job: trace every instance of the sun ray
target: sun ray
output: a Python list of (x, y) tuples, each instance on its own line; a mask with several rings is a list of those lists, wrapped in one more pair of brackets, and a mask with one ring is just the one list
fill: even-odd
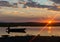
[[(58, 15), (57, 14), (49, 21), (48, 22), (40, 31), (37, 36), (34, 37), (30, 40), (28, 41), (31, 42), (43, 31), (48, 25), (52, 23), (52, 22)], [(50, 29), (48, 32), (51, 33)], [(51, 27), (48, 28), (51, 29)]]

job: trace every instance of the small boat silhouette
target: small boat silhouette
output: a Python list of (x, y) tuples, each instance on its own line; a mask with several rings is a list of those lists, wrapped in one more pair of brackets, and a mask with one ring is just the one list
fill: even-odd
[(23, 33), (27, 33), (25, 32), (26, 28), (22, 28), (16, 29), (10, 29), (10, 27), (8, 27), (6, 31), (8, 34), (11, 32)]

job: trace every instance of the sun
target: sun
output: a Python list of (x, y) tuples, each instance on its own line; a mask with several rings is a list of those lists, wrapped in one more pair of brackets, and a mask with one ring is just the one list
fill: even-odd
[(50, 19), (48, 22), (49, 24), (53, 22), (51, 21)]

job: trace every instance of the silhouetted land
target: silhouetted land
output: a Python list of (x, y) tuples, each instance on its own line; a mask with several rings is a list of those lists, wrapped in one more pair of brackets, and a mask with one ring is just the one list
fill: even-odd
[[(0, 27), (6, 27), (11, 26), (9, 27), (21, 26), (44, 26), (48, 23), (44, 23), (34, 22), (28, 22), (16, 23), (9, 23), (3, 22), (5, 23), (1, 22), (0, 25)], [(58, 22), (57, 23), (53, 23), (47, 25), (49, 26), (60, 26), (60, 23)]]
[[(12, 37), (5, 35), (1, 37), (0, 38), (0, 42), (28, 42), (34, 37), (36, 36), (27, 36), (29, 35), (25, 36), (17, 36), (13, 37), (12, 35)], [(38, 36), (33, 40), (31, 41), (33, 42), (60, 42), (60, 37), (58, 36)]]

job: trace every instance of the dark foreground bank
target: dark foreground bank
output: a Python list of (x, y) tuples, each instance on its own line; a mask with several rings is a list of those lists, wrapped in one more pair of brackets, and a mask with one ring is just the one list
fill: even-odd
[(31, 39), (32, 41), (31, 42), (56, 42), (60, 42), (60, 37), (58, 36), (39, 36), (39, 34), (36, 38), (32, 40), (32, 39), (33, 38), (36, 36), (27, 36), (29, 35), (25, 36), (13, 36), (15, 37), (11, 36), (13, 37), (6, 35), (2, 35), (4, 36), (0, 37), (0, 42), (30, 42), (30, 41)]

